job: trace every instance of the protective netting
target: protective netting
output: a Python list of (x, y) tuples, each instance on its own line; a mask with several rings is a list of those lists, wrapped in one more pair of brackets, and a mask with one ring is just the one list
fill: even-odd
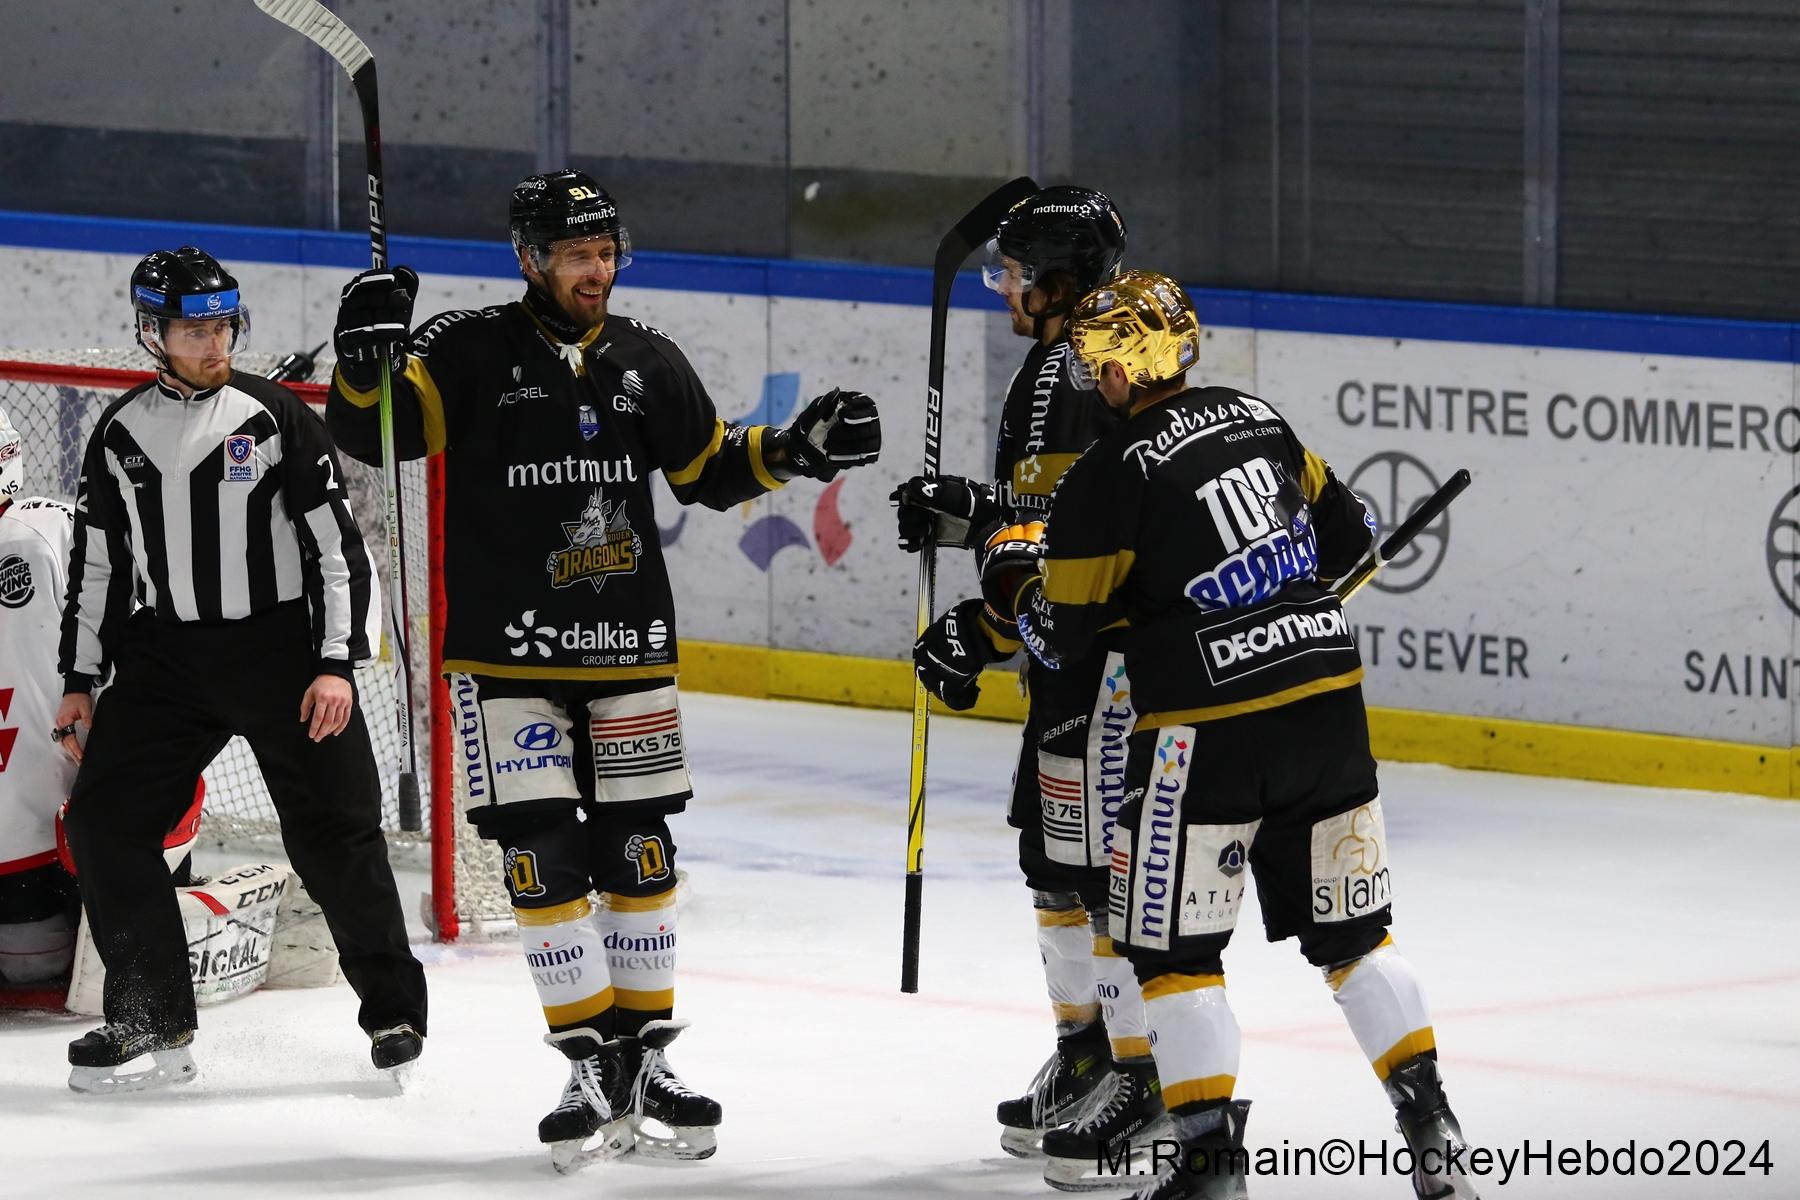
[[(412, 461), (401, 466), (406, 581), (413, 626), (410, 637), (414, 745), (421, 804), (417, 819), (402, 819), (399, 778), (406, 765), (397, 716), (396, 638), (384, 631), (379, 658), (357, 669), (356, 680), (381, 779), (383, 823), (396, 864), (434, 869), (435, 912), (427, 895), (427, 922), (444, 937), (453, 911), (464, 932), (490, 933), (507, 927), (512, 912), (500, 879), (498, 852), (475, 836), (450, 796), (446, 769), (435, 770), (430, 751), (432, 720), (442, 720), (431, 686), (436, 674), (430, 642), (430, 551), (433, 537), (425, 464)], [(137, 349), (0, 349), (0, 404), (23, 435), (24, 496), (47, 496), (73, 503), (88, 437), (107, 404), (136, 383), (149, 378), (147, 356)], [(212, 844), (242, 847), (279, 838), (279, 823), (253, 754), (242, 738), (234, 738), (206, 770), (207, 800), (201, 836)], [(385, 594), (390, 585), (382, 472), (343, 456), (346, 487)], [(46, 382), (28, 379), (8, 362), (80, 368)], [(276, 355), (241, 355), (233, 363), (240, 370), (260, 374), (274, 364)], [(311, 403), (323, 405), (323, 386), (297, 387)], [(434, 830), (433, 797), (437, 795), (442, 830)], [(443, 835), (433, 864), (434, 834)], [(325, 379), (330, 367), (321, 364), (316, 375)], [(116, 371), (141, 372), (134, 377), (117, 376)]]

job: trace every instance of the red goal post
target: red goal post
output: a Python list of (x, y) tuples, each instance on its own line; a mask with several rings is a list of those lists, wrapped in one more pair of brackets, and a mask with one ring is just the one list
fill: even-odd
[[(472, 934), (503, 932), (510, 926), (511, 909), (499, 876), (499, 856), (491, 843), (482, 842), (461, 815), (457, 794), (449, 693), (440, 671), (446, 600), (443, 587), (442, 459), (437, 458), (402, 465), (402, 501), (409, 553), (406, 569), (410, 595), (427, 597), (423, 611), (412, 613), (414, 738), (427, 750), (420, 760), (423, 830), (401, 829), (397, 802), (400, 744), (394, 721), (393, 636), (384, 631), (379, 657), (355, 672), (381, 775), (383, 824), (393, 856), (400, 865), (429, 866), (431, 882), (423, 916), (439, 942)], [(51, 497), (72, 503), (88, 436), (108, 402), (153, 377), (152, 371), (119, 365), (143, 359), (142, 352), (33, 350), (0, 351), (0, 405), (22, 434), (26, 476), (22, 495)], [(279, 835), (272, 805), (247, 746), (236, 738), (207, 770), (208, 804), (202, 835), (218, 845), (251, 842)], [(346, 484), (376, 572), (387, 587), (388, 558), (381, 550), (385, 521), (379, 470), (343, 458)], [(286, 384), (322, 414), (328, 387), (315, 382)], [(257, 360), (241, 355), (238, 368), (254, 371)]]

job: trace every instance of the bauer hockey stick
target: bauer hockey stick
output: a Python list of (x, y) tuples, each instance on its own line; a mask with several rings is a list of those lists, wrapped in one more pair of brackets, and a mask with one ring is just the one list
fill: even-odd
[[(308, 38), (333, 58), (348, 75), (359, 101), (364, 128), (368, 211), (372, 267), (377, 270), (387, 267), (386, 222), (375, 60), (367, 45), (336, 15), (315, 0), (253, 0), (262, 11)], [(398, 469), (395, 448), (390, 364), (385, 357), (381, 363), (379, 412), (390, 572), (389, 609), (397, 640), (396, 707), (403, 757), (398, 789), (398, 805), (401, 828), (417, 832), (422, 826), (411, 705), (410, 610), (407, 597)]]
[(1469, 486), (1472, 477), (1466, 467), (1454, 473), (1448, 481), (1423, 501), (1392, 535), (1378, 545), (1343, 579), (1332, 589), (1341, 601), (1347, 601), (1385, 565), (1401, 553), (1412, 541), (1441, 515), (1452, 501)]
[[(941, 240), (934, 260), (922, 477), (933, 480), (938, 476), (941, 441), (941, 394), (944, 374), (948, 311), (953, 282), (969, 255), (992, 236), (1000, 219), (1014, 204), (1040, 189), (1032, 179), (1022, 176), (1002, 185), (969, 211)], [(925, 812), (929, 693), (914, 674), (914, 686), (903, 931), (901, 992), (917, 993), (922, 907), (922, 870)], [(915, 638), (923, 635), (933, 618), (935, 582), (935, 545), (928, 539), (921, 551)]]

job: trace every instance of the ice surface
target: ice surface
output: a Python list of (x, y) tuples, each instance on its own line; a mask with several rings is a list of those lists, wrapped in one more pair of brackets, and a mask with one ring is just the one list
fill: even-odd
[[(897, 992), (908, 736), (907, 715), (692, 695), (684, 702), (698, 798), (674, 829), (694, 893), (682, 917), (677, 1012), (695, 1023), (671, 1051), (677, 1070), (726, 1109), (719, 1156), (703, 1164), (614, 1163), (559, 1179), (534, 1134), (567, 1075), (560, 1057), (540, 1043), (541, 1016), (516, 946), (424, 947), (432, 990), (432, 1030), (413, 1090), (397, 1098), (368, 1065), (349, 990), (261, 993), (202, 1012), (199, 1083), (176, 1094), (94, 1099), (67, 1091), (64, 1046), (89, 1020), (0, 1012), (0, 1196), (265, 1197), (550, 1195), (626, 1198), (1049, 1196), (1034, 1167), (999, 1152), (992, 1106), (1022, 1088), (1051, 1045), (1030, 909), (1002, 815), (1017, 733), (1003, 724), (939, 719), (933, 726), (921, 994)], [(1488, 1197), (1798, 1197), (1800, 1184), (1800, 804), (1391, 765), (1382, 771), (1396, 882), (1395, 940), (1425, 977), (1450, 1095), (1472, 1141), (1498, 1149), (1561, 1144), (1771, 1139), (1772, 1174), (1730, 1179), (1529, 1178), (1483, 1185)], [(1319, 978), (1289, 943), (1270, 947), (1249, 915), (1226, 957), (1230, 999), (1246, 1035), (1238, 1094), (1254, 1099), (1249, 1144), (1277, 1148), (1392, 1136), (1388, 1106)], [(1254, 1197), (1410, 1197), (1403, 1179), (1255, 1178)]]

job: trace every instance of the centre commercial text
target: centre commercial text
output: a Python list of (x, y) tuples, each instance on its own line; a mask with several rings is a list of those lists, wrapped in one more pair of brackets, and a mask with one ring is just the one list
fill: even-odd
[(1800, 406), (1766, 407), (1757, 403), (1558, 392), (1541, 402), (1526, 390), (1350, 379), (1336, 386), (1336, 415), (1348, 426), (1513, 437), (1532, 437), (1536, 420), (1555, 439), (1723, 450), (1800, 453)]

